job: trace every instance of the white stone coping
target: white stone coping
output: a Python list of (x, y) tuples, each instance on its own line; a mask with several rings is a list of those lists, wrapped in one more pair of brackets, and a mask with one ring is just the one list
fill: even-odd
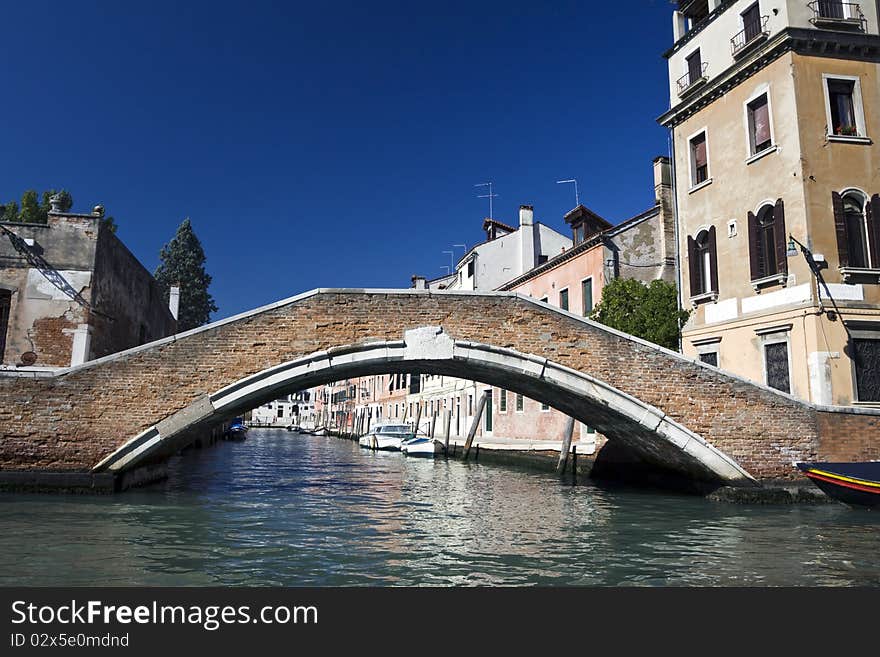
[[(819, 411), (880, 416), (880, 409), (834, 405), (821, 405), (808, 402), (760, 383), (714, 367), (634, 336), (622, 332), (569, 311), (563, 310), (520, 293), (496, 291), (444, 290), (425, 290), (393, 288), (389, 289), (351, 288), (318, 288), (313, 290), (217, 321), (210, 324), (75, 366), (43, 372), (31, 371), (28, 375), (36, 378), (62, 376), (126, 358), (131, 355), (172, 343), (187, 337), (211, 330), (323, 294), (355, 294), (409, 296), (472, 296), (498, 299), (503, 298), (518, 299), (628, 341), (644, 346), (678, 360), (704, 368), (713, 373), (757, 388), (803, 407)], [(0, 370), (0, 377), (9, 376), (6, 370)]]

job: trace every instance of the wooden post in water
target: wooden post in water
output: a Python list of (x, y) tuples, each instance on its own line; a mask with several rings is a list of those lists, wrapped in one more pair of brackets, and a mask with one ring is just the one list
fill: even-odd
[(445, 412), (445, 434), (444, 455), (448, 455), (449, 444), (451, 429), (451, 425), (452, 413), (451, 409), (446, 411)]
[(479, 400), (473, 421), (468, 434), (464, 448), (463, 460), (468, 460), (469, 453), (484, 410), (487, 402), (488, 395), (488, 391), (484, 391)]
[(419, 426), (420, 421), (422, 412), (422, 403), (420, 399), (417, 403), (416, 417), (413, 430), (413, 434), (416, 435), (418, 434)]
[(573, 417), (568, 417), (563, 433), (563, 440), (561, 448), (559, 460), (556, 471), (559, 476), (564, 475), (567, 463), (568, 456), (571, 446), (575, 421)]
[(435, 428), (436, 424), (437, 416), (438, 415), (434, 414), (431, 421), (430, 436), (433, 439), (435, 435)]
[(572, 486), (577, 485), (577, 445), (572, 445)]

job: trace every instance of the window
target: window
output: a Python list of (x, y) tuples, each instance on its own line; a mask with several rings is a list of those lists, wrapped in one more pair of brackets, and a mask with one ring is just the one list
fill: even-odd
[(473, 415), (473, 397), (472, 395), (468, 395), (468, 415)]
[(837, 238), (840, 267), (859, 269), (880, 269), (880, 215), (880, 196), (876, 195), (869, 199), (859, 190), (850, 190), (842, 194), (832, 193), (832, 200)]
[(4, 363), (3, 359), (6, 345), (6, 338), (11, 306), (11, 292), (8, 290), (0, 289), (0, 363)]
[(493, 397), (491, 389), (487, 390), (484, 417), (484, 430), (487, 432), (491, 432), (493, 428)]
[(695, 238), (688, 237), (688, 252), (691, 294), (691, 298), (718, 292), (717, 279), (717, 260), (715, 240), (715, 229), (713, 225), (707, 230), (700, 231)]
[(747, 104), (747, 114), (749, 141), (749, 149), (750, 155), (755, 155), (771, 147), (772, 142), (768, 95), (765, 93)]
[(880, 339), (854, 338), (853, 343), (853, 356), (858, 402), (880, 402)]
[(545, 412), (550, 410), (550, 408), (549, 404), (541, 402), (541, 411), (543, 411)]
[(744, 37), (745, 43), (748, 43), (762, 33), (761, 24), (761, 18), (759, 4), (755, 3), (741, 14), (744, 32)]
[(691, 178), (692, 188), (709, 181), (707, 138), (705, 131), (690, 139)]
[(704, 363), (717, 367), (718, 365), (718, 352), (712, 351), (714, 352), (705, 352), (699, 354), (699, 360)]
[(474, 276), (474, 260), (470, 260), (467, 265), (467, 277), (470, 278)]
[(524, 400), (523, 395), (517, 393), (516, 398), (516, 412), (523, 412), (524, 408)]
[(277, 416), (278, 418), (282, 418), (284, 415), (284, 409), (283, 407), (279, 405), (279, 407), (277, 409)]
[(698, 49), (686, 58), (688, 78), (688, 86), (693, 84), (702, 77), (702, 63), (700, 50)]
[(560, 291), (559, 294), (559, 307), (564, 310), (569, 310), (569, 293), (567, 288)]
[(507, 393), (506, 389), (499, 390), (499, 412), (504, 413), (507, 411)]
[(588, 316), (591, 314), (593, 307), (593, 293), (592, 286), (593, 278), (588, 278), (582, 281), (583, 316)]
[(549, 299), (546, 295), (539, 300), (543, 303), (548, 303), (549, 301)]
[(843, 4), (842, 0), (818, 0), (816, 9), (820, 17), (825, 18), (837, 19), (842, 20), (844, 17)]
[(766, 379), (766, 384), (770, 387), (786, 393), (791, 393), (790, 384), (788, 353), (788, 344), (785, 340), (778, 342), (768, 342), (764, 344), (765, 371)]
[(749, 213), (748, 218), (751, 280), (756, 281), (775, 276), (787, 274), (786, 236), (784, 218), (784, 205), (781, 199), (774, 205), (766, 204), (759, 210), (757, 215)]
[(548, 262), (548, 256), (543, 254), (542, 254), (538, 256), (538, 260), (537, 264), (539, 265), (544, 264)]
[(863, 111), (860, 83), (859, 77), (845, 76), (833, 76), (823, 75), (826, 106), (827, 134), (833, 140), (860, 140), (867, 141), (867, 136)]

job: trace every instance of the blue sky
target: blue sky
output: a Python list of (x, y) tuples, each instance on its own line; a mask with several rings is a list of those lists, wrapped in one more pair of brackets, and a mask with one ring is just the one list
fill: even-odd
[(4, 10), (4, 157), (0, 158), (0, 198), (7, 202), (29, 188), (64, 187), (72, 192), (77, 212), (102, 202), (119, 223), (119, 236), (150, 271), (182, 218), (190, 217), (205, 248), (219, 318), (316, 287), (408, 287), (411, 274), (438, 277), (453, 245), (478, 243), (488, 207), (473, 184), (494, 180), (496, 220), (516, 224), (519, 204), (534, 204), (537, 219), (564, 232), (563, 214), (574, 205), (573, 189), (555, 180), (577, 177), (583, 202), (616, 224), (652, 205), (651, 159), (668, 151), (667, 134), (654, 120), (669, 106), (663, 51), (671, 45), (671, 4), (665, 0), (638, 0), (624, 9), (616, 2), (395, 3), (193, 2), (112, 3), (83, 1), (8, 3)]

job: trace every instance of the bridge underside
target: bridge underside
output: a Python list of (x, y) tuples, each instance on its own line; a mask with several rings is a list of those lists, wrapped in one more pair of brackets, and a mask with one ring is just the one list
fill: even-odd
[(407, 332), (406, 340), (347, 346), (320, 352), (262, 371), (206, 396), (136, 436), (97, 465), (94, 470), (120, 473), (167, 458), (218, 423), (287, 393), (345, 379), (389, 373), (434, 374), (471, 379), (522, 394), (547, 404), (592, 427), (644, 462), (693, 480), (741, 485), (755, 483), (751, 476), (734, 460), (658, 410), (584, 374), (536, 356), (485, 345), (453, 340), (438, 327), (426, 327)]

